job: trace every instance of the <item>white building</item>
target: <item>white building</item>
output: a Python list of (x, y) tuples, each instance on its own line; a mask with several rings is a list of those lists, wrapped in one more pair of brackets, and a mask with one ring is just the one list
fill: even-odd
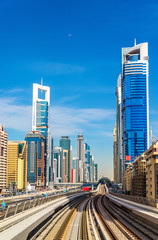
[(33, 103), (32, 122), (32, 130), (38, 130), (44, 135), (46, 139), (46, 143), (45, 170), (45, 183), (47, 187), (52, 180), (52, 176), (48, 173), (50, 173), (52, 172), (51, 155), (51, 140), (49, 126), (49, 120), (50, 100), (50, 89), (49, 87), (37, 84), (33, 84)]

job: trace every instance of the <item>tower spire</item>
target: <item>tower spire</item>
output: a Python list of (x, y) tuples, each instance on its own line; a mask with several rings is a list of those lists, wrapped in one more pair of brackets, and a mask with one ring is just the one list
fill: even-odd
[(43, 78), (41, 76), (41, 92), (42, 94), (43, 86)]
[(136, 46), (136, 38), (134, 38), (134, 46)]

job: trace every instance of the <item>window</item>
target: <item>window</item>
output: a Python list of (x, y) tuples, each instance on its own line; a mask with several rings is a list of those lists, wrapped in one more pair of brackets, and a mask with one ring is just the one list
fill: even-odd
[(1, 147), (1, 156), (4, 156), (4, 147)]
[(34, 173), (34, 169), (35, 155), (35, 142), (33, 141), (31, 141), (31, 152), (30, 165), (30, 172)]

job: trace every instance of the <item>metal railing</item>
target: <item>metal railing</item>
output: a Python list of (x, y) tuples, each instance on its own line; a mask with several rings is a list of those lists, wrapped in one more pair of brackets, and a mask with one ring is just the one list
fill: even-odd
[(11, 205), (6, 206), (6, 208), (4, 209), (0, 208), (0, 220), (1, 220), (14, 215), (18, 213), (23, 212), (27, 210), (43, 204), (51, 201), (55, 199), (63, 196), (67, 196), (71, 194), (79, 192), (80, 191), (77, 191), (73, 192), (65, 193), (54, 195), (53, 195), (45, 197), (36, 198), (29, 200), (18, 203), (14, 203)]
[(127, 200), (135, 202), (141, 204), (149, 206), (156, 207), (156, 204), (154, 200), (153, 199), (149, 199), (145, 197), (143, 197), (131, 195), (122, 194), (109, 192), (109, 194), (110, 194), (117, 197)]

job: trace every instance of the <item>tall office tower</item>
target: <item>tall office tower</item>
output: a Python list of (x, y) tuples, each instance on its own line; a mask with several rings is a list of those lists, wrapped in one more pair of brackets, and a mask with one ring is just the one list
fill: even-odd
[(52, 177), (50, 175), (52, 169), (51, 162), (51, 140), (49, 126), (49, 118), (50, 98), (50, 88), (42, 85), (37, 84), (33, 84), (33, 106), (32, 125), (32, 131), (33, 131), (37, 130), (41, 132), (42, 135), (44, 135), (46, 143), (45, 146), (45, 170), (44, 168), (45, 182), (46, 186), (48, 186), (50, 181)]
[(121, 99), (121, 73), (118, 78), (116, 90), (116, 132), (117, 148), (116, 152), (117, 156), (116, 165), (115, 164), (116, 168), (115, 171), (116, 173), (114, 178), (117, 184), (118, 183), (122, 183), (122, 116)]
[(86, 182), (90, 182), (90, 147), (86, 142), (84, 145), (84, 154), (85, 160), (84, 158), (85, 170), (85, 180)]
[(90, 158), (90, 182), (93, 182), (94, 180), (94, 175), (93, 171), (94, 165), (93, 167), (94, 163), (94, 157), (91, 153)]
[(57, 172), (56, 174), (57, 178), (57, 182), (62, 182), (63, 174), (62, 176), (63, 162), (63, 149), (60, 147), (55, 147), (54, 150), (54, 159), (58, 160), (57, 161)]
[(68, 152), (68, 162), (65, 167), (66, 167), (65, 172), (65, 173), (67, 176), (68, 182), (72, 181), (71, 180), (71, 160), (70, 145), (70, 140), (68, 136), (62, 136), (60, 140), (60, 144), (59, 142), (60, 148), (61, 146), (63, 150), (67, 150)]
[(27, 179), (27, 148), (26, 141), (8, 141), (7, 152), (7, 186), (10, 190), (13, 185), (16, 185), (17, 190), (20, 191), (26, 189)]
[(114, 168), (114, 182), (117, 183), (118, 183), (117, 179), (118, 181), (118, 171), (117, 166), (118, 168), (117, 159), (117, 127), (115, 126), (113, 134), (114, 139), (113, 146), (113, 162), (114, 166), (113, 164)]
[(68, 179), (69, 181), (68, 176), (68, 167), (69, 155), (69, 151), (64, 149), (63, 150), (63, 162), (62, 175), (63, 177), (62, 178), (64, 183), (68, 183)]
[(72, 144), (70, 147), (70, 182), (72, 182)]
[(74, 183), (76, 183), (76, 159), (75, 156), (72, 160), (72, 178), (71, 182)]
[(122, 48), (122, 82), (121, 86), (122, 86), (121, 92), (122, 98), (122, 142), (123, 164), (123, 171), (125, 171), (127, 165), (134, 161), (135, 157), (141, 155), (149, 146), (149, 107), (148, 84), (148, 74), (149, 76), (148, 69), (148, 43), (142, 43), (130, 48)]
[(49, 169), (50, 169), (50, 174), (49, 172), (50, 179), (50, 181), (52, 184), (53, 187), (53, 168), (54, 154), (54, 139), (55, 138), (51, 137), (51, 165)]
[(30, 132), (25, 135), (25, 139), (27, 143), (28, 151), (27, 164), (28, 162), (28, 182), (29, 184), (38, 188), (39, 187), (43, 187), (45, 183), (45, 177), (44, 173), (45, 165), (45, 161), (44, 157), (45, 151), (45, 139), (44, 135), (41, 134), (40, 131), (34, 131)]
[(54, 158), (53, 165), (53, 179), (54, 183), (58, 183), (57, 174), (57, 159)]
[(84, 171), (84, 162), (81, 160), (79, 160), (79, 182), (84, 182), (84, 174), (85, 176)]
[[(80, 164), (80, 166), (83, 165), (84, 159), (84, 142), (83, 135), (79, 134), (77, 140), (77, 155), (78, 161)], [(79, 170), (79, 181), (81, 181), (80, 176), (80, 168), (78, 164)], [(82, 169), (81, 171), (83, 171)]]
[(0, 126), (0, 192), (1, 194), (2, 190), (6, 188), (7, 172), (7, 142), (8, 138), (7, 133), (4, 129), (4, 128), (1, 124)]
[(98, 180), (98, 164), (94, 164), (94, 181), (97, 182)]

